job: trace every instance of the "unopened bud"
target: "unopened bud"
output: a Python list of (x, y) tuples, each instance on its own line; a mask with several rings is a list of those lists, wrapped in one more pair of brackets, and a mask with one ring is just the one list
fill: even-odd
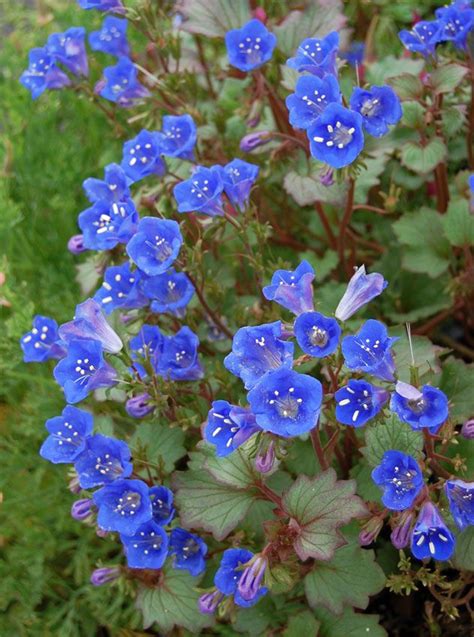
[(474, 419), (471, 419), (466, 421), (463, 425), (461, 430), (461, 434), (464, 438), (469, 439), (469, 440), (474, 439)]
[(243, 137), (240, 142), (240, 149), (244, 152), (249, 152), (255, 148), (256, 148), (267, 143), (271, 140), (271, 133), (268, 131), (259, 131), (257, 132), (251, 133)]
[(411, 535), (411, 528), (413, 520), (413, 513), (409, 512), (404, 512), (400, 517), (397, 526), (393, 530), (390, 536), (391, 541), (393, 545), (396, 549), (403, 549), (409, 544)]
[(220, 591), (216, 590), (211, 592), (203, 594), (199, 599), (198, 605), (201, 613), (206, 614), (213, 614), (224, 596)]
[(120, 573), (120, 567), (112, 567), (110, 568), (102, 568), (96, 569), (92, 572), (90, 580), (94, 586), (101, 586), (105, 584), (109, 583), (115, 580), (119, 577)]
[(151, 396), (147, 393), (143, 393), (131, 398), (126, 402), (125, 407), (126, 410), (129, 415), (134, 418), (143, 418), (154, 410), (154, 406), (151, 402)]
[(87, 519), (91, 515), (92, 511), (92, 499), (86, 498), (74, 502), (71, 508), (71, 516), (78, 521), (82, 521)]
[(259, 472), (264, 474), (270, 472), (274, 466), (275, 458), (275, 446), (273, 441), (271, 441), (266, 450), (262, 451), (264, 452), (259, 451), (255, 460), (255, 467)]
[(361, 530), (359, 536), (359, 542), (361, 546), (365, 546), (369, 545), (374, 542), (377, 538), (383, 526), (383, 519), (379, 517), (373, 517), (367, 522)]

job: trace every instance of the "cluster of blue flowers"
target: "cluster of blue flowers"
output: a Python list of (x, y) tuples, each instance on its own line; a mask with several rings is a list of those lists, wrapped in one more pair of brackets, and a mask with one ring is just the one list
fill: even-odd
[(434, 55), (437, 45), (444, 42), (452, 42), (455, 47), (462, 50), (467, 49), (467, 39), (470, 33), (474, 28), (474, 13), (471, 0), (455, 0), (448, 6), (440, 8), (435, 11), (436, 19), (429, 21), (418, 21), (410, 31), (402, 30), (399, 34), (400, 39), (407, 50), (411, 52), (419, 53), (425, 57)]

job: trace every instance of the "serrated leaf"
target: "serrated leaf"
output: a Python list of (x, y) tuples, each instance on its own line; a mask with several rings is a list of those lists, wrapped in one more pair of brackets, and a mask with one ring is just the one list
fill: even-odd
[(175, 463), (186, 454), (186, 450), (183, 445), (185, 436), (183, 430), (156, 423), (147, 422), (141, 424), (136, 430), (129, 442), (132, 449), (142, 447), (146, 450), (147, 460), (163, 467), (166, 473), (170, 473), (174, 468)]
[(444, 361), (439, 387), (445, 392), (449, 399), (450, 405), (450, 416), (459, 423), (472, 417), (474, 413), (474, 365), (464, 363), (461, 359), (456, 359), (451, 357)]
[(281, 637), (300, 637), (305, 634), (309, 637), (317, 637), (319, 634), (320, 623), (309, 610), (306, 610), (290, 617), (287, 626), (283, 632)]
[(313, 607), (323, 606), (336, 615), (342, 613), (345, 606), (353, 606), (363, 609), (367, 608), (370, 596), (379, 592), (384, 586), (386, 579), (382, 570), (375, 561), (375, 554), (373, 550), (362, 549), (356, 540), (345, 546), (337, 549), (332, 559), (327, 562), (316, 562), (313, 569), (304, 579), (305, 593), (309, 603)]
[(462, 81), (468, 72), (468, 69), (458, 64), (447, 64), (437, 68), (430, 76), (431, 83), (436, 93), (451, 93)]
[(444, 229), (444, 233), (451, 245), (456, 247), (471, 246), (474, 244), (474, 215), (470, 212), (468, 200), (463, 199), (457, 199), (450, 202), (447, 212), (443, 215), (442, 222)]
[(322, 608), (319, 608), (314, 610), (316, 618), (322, 623), (317, 637), (388, 637), (385, 629), (378, 624), (379, 616), (359, 613), (355, 613), (353, 609), (346, 608), (342, 615), (337, 616)]
[(465, 123), (465, 107), (456, 105), (457, 106), (449, 106), (443, 109), (442, 114), (442, 129), (445, 136), (449, 138), (454, 136), (461, 130)]
[(401, 124), (410, 128), (419, 128), (423, 126), (425, 120), (425, 116), (426, 112), (424, 107), (420, 103), (416, 101), (406, 101), (403, 105), (403, 115), (402, 119)]
[(228, 456), (224, 457), (210, 456), (205, 462), (204, 467), (219, 483), (238, 488), (245, 489), (254, 483), (260, 477), (254, 466), (254, 464), (244, 452), (241, 448)]
[(423, 435), (421, 431), (415, 431), (407, 424), (400, 421), (396, 415), (392, 414), (385, 421), (367, 426), (365, 430), (365, 440), (366, 446), (360, 449), (370, 465), (374, 467), (380, 464), (382, 458), (385, 452), (389, 450), (397, 450), (405, 453), (417, 458), (421, 456), (423, 448)]
[(366, 76), (367, 82), (377, 85), (382, 85), (388, 82), (388, 78), (398, 76), (402, 73), (409, 73), (418, 76), (424, 67), (424, 59), (395, 58), (392, 54), (380, 60), (375, 63), (369, 65), (367, 69)]
[(379, 502), (380, 498), (380, 490), (371, 478), (372, 468), (368, 464), (366, 460), (362, 459), (350, 469), (350, 475), (351, 479), (355, 479), (357, 484), (356, 492), (365, 502)]
[(217, 540), (222, 540), (230, 533), (245, 516), (256, 497), (255, 491), (249, 488), (244, 490), (218, 483), (214, 477), (205, 471), (193, 471), (179, 472), (174, 475), (173, 485), (176, 490), (176, 502), (179, 509), (182, 523), (185, 527), (203, 529), (212, 533)]
[(356, 203), (366, 203), (369, 190), (374, 186), (380, 183), (379, 177), (382, 174), (389, 159), (388, 155), (381, 154), (378, 157), (368, 158), (364, 161), (365, 166), (360, 171), (357, 177), (354, 196)]
[(336, 549), (344, 543), (343, 537), (338, 533), (337, 529), (354, 518), (362, 516), (366, 511), (366, 507), (360, 498), (354, 494), (356, 485), (354, 481), (338, 481), (334, 469), (329, 469), (316, 477), (311, 479), (306, 476), (300, 476), (283, 496), (282, 503), (284, 509), (292, 519), (290, 525), (296, 529), (298, 534), (294, 544), (295, 551), (302, 560), (312, 557), (321, 560), (330, 560)]
[(460, 569), (474, 571), (474, 526), (470, 526), (457, 536), (455, 553), (453, 559), (455, 566)]
[(275, 612), (275, 606), (270, 596), (267, 595), (253, 607), (239, 609), (236, 614), (236, 621), (232, 626), (237, 632), (246, 634), (252, 637), (262, 634), (271, 623)]
[(214, 617), (207, 615), (203, 615), (198, 608), (198, 601), (200, 594), (196, 589), (199, 582), (199, 578), (192, 577), (188, 572), (167, 567), (162, 572), (163, 578), (155, 588), (141, 588), (138, 593), (137, 604), (143, 615), (144, 628), (148, 628), (156, 623), (162, 632), (167, 633), (175, 626), (183, 627), (195, 634), (199, 633), (201, 629), (211, 626), (214, 622)]
[(182, 28), (188, 32), (200, 34), (210, 37), (224, 37), (228, 30), (240, 28), (249, 21), (251, 17), (248, 0), (240, 0), (237, 2), (234, 0), (184, 0), (180, 6), (180, 12), (186, 20), (183, 23)]
[(423, 146), (413, 141), (409, 141), (404, 144), (401, 150), (401, 163), (417, 174), (427, 174), (433, 171), (436, 166), (446, 158), (447, 150), (443, 141), (440, 138), (436, 137)]
[(423, 92), (424, 87), (418, 76), (408, 73), (402, 73), (402, 74), (392, 77), (387, 82), (395, 91), (401, 100), (414, 99), (418, 98)]
[(306, 175), (301, 175), (294, 171), (291, 171), (285, 175), (283, 184), (286, 192), (291, 195), (296, 202), (301, 206), (311, 205), (318, 201), (336, 204), (340, 204), (344, 201), (346, 190), (344, 185), (336, 183), (330, 186), (325, 186), (321, 184), (321, 176), (323, 168), (323, 164), (312, 162), (311, 172)]

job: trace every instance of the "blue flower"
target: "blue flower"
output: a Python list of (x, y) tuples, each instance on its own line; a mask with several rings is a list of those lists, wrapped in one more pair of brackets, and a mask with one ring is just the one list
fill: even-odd
[(90, 33), (89, 38), (89, 42), (92, 50), (99, 51), (119, 57), (123, 56), (128, 57), (130, 52), (126, 34), (128, 24), (127, 20), (118, 18), (111, 16), (107, 16), (104, 20), (101, 29)]
[(127, 253), (140, 270), (151, 277), (166, 272), (178, 256), (183, 240), (178, 223), (173, 220), (169, 220), (152, 217), (145, 217), (140, 220), (136, 234), (131, 238), (126, 247)]
[(436, 45), (441, 41), (442, 35), (442, 30), (443, 24), (439, 21), (419, 21), (413, 26), (411, 31), (403, 30), (399, 32), (399, 39), (408, 51), (420, 53), (425, 57), (434, 54)]
[(381, 294), (388, 284), (380, 273), (376, 273), (366, 274), (365, 267), (363, 264), (356, 271), (349, 282), (347, 288), (336, 309), (335, 315), (340, 321), (344, 321), (348, 319), (362, 307), (371, 301), (372, 299)]
[(151, 306), (152, 311), (158, 313), (170, 313), (180, 317), (184, 316), (186, 307), (192, 298), (195, 292), (194, 287), (185, 273), (176, 272), (175, 268), (170, 268), (168, 271), (153, 277), (146, 277), (142, 282), (141, 288), (146, 296), (152, 301)]
[(189, 179), (179, 183), (174, 187), (173, 192), (174, 197), (178, 205), (178, 212), (182, 213), (187, 212), (198, 212), (212, 216), (220, 216), (224, 214), (222, 196), (224, 188), (223, 175), (223, 170), (221, 166), (213, 166), (209, 168), (198, 166), (195, 171)]
[(163, 486), (157, 486), (150, 488), (149, 495), (152, 505), (153, 519), (158, 525), (165, 526), (169, 524), (175, 515), (175, 510), (173, 506), (173, 494), (171, 490)]
[(290, 94), (286, 99), (286, 105), (289, 111), (289, 119), (290, 123), (294, 128), (303, 129), (309, 128), (318, 118), (330, 103), (341, 103), (341, 96), (338, 83), (335, 77), (331, 75), (326, 75), (323, 79), (315, 76), (303, 76), (298, 79), (294, 94)]
[[(153, 369), (156, 371), (159, 358), (163, 349), (164, 337), (157, 326), (147, 325), (143, 325), (137, 336), (133, 337), (130, 341), (129, 345), (132, 352), (132, 359), (137, 360), (137, 353), (142, 360), (149, 361)], [(142, 375), (146, 375), (145, 371)]]
[(425, 384), (420, 391), (406, 383), (398, 382), (392, 395), (390, 406), (391, 410), (396, 413), (401, 420), (407, 423), (415, 430), (426, 428), (433, 434), (437, 432), (441, 425), (445, 422), (448, 417), (448, 400), (446, 395), (441, 390)]
[(452, 533), (444, 521), (435, 505), (430, 502), (426, 502), (423, 506), (420, 512), (412, 533), (411, 544), (411, 551), (416, 558), (421, 560), (432, 558), (443, 561), (449, 559), (454, 552), (455, 544), (455, 539)]
[(276, 270), (272, 277), (271, 284), (264, 287), (262, 291), (264, 296), (268, 300), (275, 301), (296, 315), (313, 310), (313, 293), (312, 282), (315, 277), (314, 271), (311, 265), (306, 261), (302, 261), (294, 271), (288, 270)]
[(199, 338), (187, 326), (183, 326), (173, 337), (166, 336), (164, 338), (161, 356), (158, 361), (157, 372), (168, 380), (183, 381), (192, 381), (197, 380), (203, 377), (203, 370), (198, 358), (198, 354)]
[(423, 487), (424, 483), (422, 472), (416, 460), (411, 456), (396, 450), (390, 450), (385, 452), (380, 463), (372, 472), (372, 479), (383, 491), (382, 501), (385, 506), (392, 510), (400, 511), (411, 507)]
[(244, 72), (247, 72), (258, 68), (271, 59), (277, 40), (276, 36), (268, 31), (264, 25), (258, 19), (253, 19), (239, 29), (234, 29), (226, 33), (225, 40), (229, 62), (233, 66)]
[(126, 478), (130, 476), (134, 467), (130, 461), (131, 455), (129, 447), (125, 442), (98, 434), (87, 438), (85, 448), (75, 462), (75, 468), (77, 472), (80, 486), (84, 489), (89, 489), (109, 483), (119, 478)]
[(225, 595), (233, 595), (236, 591), (239, 580), (243, 572), (243, 568), (254, 556), (252, 552), (246, 549), (232, 548), (224, 551), (221, 560), (220, 565), (214, 577), (214, 582), (218, 590)]
[(363, 125), (369, 134), (376, 137), (380, 137), (389, 132), (389, 124), (395, 124), (402, 118), (402, 110), (399, 99), (393, 89), (387, 86), (372, 86), (369, 91), (356, 87), (353, 90), (350, 101), (350, 108), (361, 114), (363, 121)]
[(453, 480), (448, 480), (445, 485), (446, 494), (449, 502), (451, 513), (456, 524), (461, 531), (467, 527), (474, 525), (474, 482), (468, 483), (458, 479)]
[(121, 165), (131, 183), (139, 181), (149, 175), (160, 175), (164, 174), (166, 167), (161, 156), (162, 151), (161, 142), (161, 137), (159, 133), (143, 130), (134, 138), (126, 142), (123, 147), (123, 156)]
[(95, 90), (104, 98), (116, 103), (122, 107), (130, 107), (134, 105), (136, 101), (142, 98), (148, 97), (150, 93), (137, 79), (137, 69), (131, 60), (127, 57), (121, 57), (115, 66), (106, 67), (103, 72), (104, 77), (96, 86)]
[(93, 250), (109, 250), (113, 248), (119, 243), (126, 243), (135, 234), (139, 218), (138, 213), (131, 198), (117, 203), (110, 204), (106, 201), (98, 201), (89, 208), (79, 213), (78, 224), (83, 234), (83, 243), (85, 248)]
[(300, 72), (306, 71), (321, 78), (328, 74), (337, 76), (337, 65), (336, 60), (339, 44), (339, 34), (336, 32), (331, 32), (322, 39), (310, 38), (303, 40), (299, 46), (295, 57), (288, 59), (286, 63), (290, 68), (293, 68)]
[(127, 414), (134, 418), (142, 418), (148, 415), (154, 411), (154, 405), (150, 395), (147, 393), (143, 393), (126, 400), (125, 407)]
[(128, 262), (118, 266), (112, 266), (106, 269), (104, 275), (104, 281), (93, 297), (96, 302), (100, 305), (105, 313), (109, 314), (117, 308), (128, 309), (139, 308), (147, 305), (148, 301), (141, 288), (142, 273), (138, 270), (132, 271)]
[(133, 535), (121, 533), (120, 538), (123, 544), (128, 566), (131, 568), (146, 569), (158, 569), (162, 567), (168, 555), (168, 548), (169, 544), (168, 537), (164, 529), (155, 522), (152, 519), (136, 529)]
[(215, 445), (217, 456), (227, 456), (240, 446), (255, 433), (259, 430), (254, 415), (249, 409), (233, 405), (224, 400), (218, 400), (213, 402), (209, 412), (205, 428), (205, 438), (208, 443)]
[(93, 430), (93, 419), (92, 415), (84, 411), (68, 405), (63, 410), (61, 416), (57, 416), (47, 420), (45, 426), (50, 435), (46, 439), (43, 443), (39, 453), (45, 459), (53, 463), (73, 463), (80, 454), (84, 451), (87, 437), (90, 436)]
[(234, 335), (231, 353), (224, 360), (224, 365), (231, 373), (241, 378), (245, 385), (245, 389), (251, 389), (266, 372), (278, 369), (282, 367), (291, 368), (293, 364), (294, 344), (282, 339), (282, 325), (280, 320), (272, 323), (251, 327), (240, 328)]
[(235, 159), (223, 167), (222, 177), (224, 184), (224, 191), (227, 196), (234, 207), (241, 209), (245, 209), (247, 205), (251, 189), (259, 173), (259, 167), (253, 164), (237, 159)]
[(339, 104), (331, 103), (315, 123), (306, 131), (310, 144), (311, 155), (320, 161), (328, 164), (334, 168), (341, 168), (353, 162), (364, 148), (364, 137), (362, 129), (363, 120), (360, 114), (345, 108)]
[(103, 487), (93, 494), (93, 500), (98, 509), (97, 524), (104, 531), (116, 531), (125, 535), (132, 535), (144, 524), (152, 519), (152, 507), (150, 499), (148, 486), (142, 480), (118, 479)]
[(322, 400), (322, 387), (320, 382), (313, 377), (283, 368), (264, 375), (248, 394), (248, 400), (252, 411), (255, 415), (257, 423), (262, 429), (286, 437), (298, 436), (317, 426)]
[(435, 11), (436, 18), (439, 18), (441, 25), (441, 40), (446, 41), (452, 41), (455, 46), (460, 49), (465, 49), (467, 46), (467, 37), (474, 27), (474, 11), (471, 7), (461, 8), (452, 5), (448, 7), (443, 7)]
[(117, 374), (114, 368), (104, 361), (102, 347), (99, 341), (93, 340), (74, 340), (69, 343), (67, 356), (58, 363), (53, 372), (56, 380), (63, 388), (67, 402), (76, 403), (84, 399), (91, 391), (103, 387), (109, 387), (117, 383)]
[(74, 320), (60, 326), (59, 331), (60, 337), (68, 344), (71, 340), (84, 339), (90, 339), (99, 341), (105, 351), (115, 354), (119, 352), (123, 347), (123, 343), (117, 334), (112, 328), (107, 321), (101, 310), (100, 306), (94, 299), (89, 299), (76, 306)]
[(51, 318), (40, 315), (36, 315), (33, 319), (33, 324), (32, 329), (21, 337), (20, 343), (24, 356), (23, 358), (24, 362), (43, 362), (50, 359), (59, 359), (65, 355), (65, 349), (64, 345), (59, 338), (57, 322)]
[(87, 197), (91, 203), (95, 203), (101, 201), (111, 204), (129, 200), (131, 193), (127, 181), (127, 177), (122, 167), (117, 164), (113, 163), (105, 167), (104, 172), (104, 180), (93, 178), (86, 179), (83, 183), (83, 188)]
[(196, 576), (203, 572), (205, 568), (205, 556), (207, 552), (207, 546), (201, 538), (181, 528), (175, 528), (171, 531), (170, 542), (170, 554), (175, 555), (173, 566), (174, 568), (188, 570), (192, 576)]
[(305, 312), (298, 316), (294, 324), (294, 328), (295, 336), (299, 345), (303, 351), (311, 356), (321, 358), (330, 355), (337, 349), (341, 333), (341, 330), (336, 320), (325, 316), (317, 312)]
[(362, 380), (357, 380), (349, 379), (348, 385), (337, 390), (334, 397), (336, 404), (336, 418), (340, 423), (356, 427), (361, 427), (369, 420), (378, 414), (389, 397), (389, 392), (381, 388)]
[(189, 114), (175, 116), (169, 115), (163, 117), (162, 123), (161, 142), (162, 153), (166, 156), (175, 157), (192, 160), (194, 156), (194, 149), (197, 138), (197, 130), (196, 125), (193, 119)]
[(261, 556), (258, 557), (252, 561), (250, 565), (245, 568), (239, 580), (237, 588), (237, 593), (235, 596), (235, 600), (238, 605), (248, 605), (240, 603), (242, 599), (245, 603), (255, 603), (261, 596), (267, 592), (261, 585), (267, 566), (267, 560)]
[(63, 65), (75, 75), (80, 76), (88, 76), (88, 63), (85, 45), (85, 38), (86, 30), (82, 27), (72, 27), (63, 33), (57, 33), (49, 36), (46, 47), (56, 61)]
[(345, 360), (345, 364), (349, 369), (370, 374), (384, 380), (393, 381), (394, 377), (395, 366), (392, 355), (391, 348), (392, 344), (399, 338), (395, 337), (389, 337), (385, 326), (378, 321), (371, 319), (366, 321), (356, 335), (346, 336), (342, 341), (342, 352)]
[(340, 53), (340, 57), (348, 62), (351, 66), (355, 67), (363, 64), (365, 53), (365, 46), (364, 42), (359, 42), (355, 41), (350, 44), (349, 48), (344, 51)]
[(27, 70), (23, 72), (20, 78), (20, 83), (28, 89), (31, 93), (32, 99), (36, 99), (46, 90), (51, 90), (60, 89), (71, 84), (71, 82), (67, 75), (56, 66), (54, 57), (49, 52), (45, 46), (44, 48), (33, 48), (29, 53), (29, 64)]
[(121, 0), (78, 0), (78, 3), (81, 8), (86, 10), (95, 9), (101, 11), (108, 11), (118, 13), (124, 13), (125, 11)]

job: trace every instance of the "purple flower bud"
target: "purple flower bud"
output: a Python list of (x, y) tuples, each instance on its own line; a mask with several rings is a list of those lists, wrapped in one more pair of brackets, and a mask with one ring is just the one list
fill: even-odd
[(326, 171), (321, 173), (320, 176), (320, 182), (323, 186), (328, 187), (333, 185), (334, 184), (334, 180), (333, 175), (334, 175), (334, 171), (333, 169), (329, 167)]
[(120, 573), (120, 567), (112, 567), (110, 568), (102, 568), (96, 569), (92, 572), (90, 580), (94, 586), (101, 586), (105, 584), (109, 583), (115, 580), (119, 577)]
[(361, 530), (359, 536), (359, 542), (361, 546), (367, 546), (373, 543), (377, 538), (383, 526), (383, 519), (379, 517), (373, 517), (367, 522)]
[(259, 472), (264, 474), (270, 472), (274, 466), (275, 458), (275, 446), (272, 440), (269, 445), (265, 451), (258, 453), (255, 462), (255, 467)]
[(461, 434), (464, 438), (469, 439), (474, 439), (474, 419), (471, 419), (466, 421), (463, 425), (461, 430)]
[(240, 149), (244, 152), (249, 152), (255, 148), (268, 143), (271, 139), (271, 133), (268, 131), (256, 131), (258, 132), (251, 133), (243, 137), (240, 142)]
[(125, 408), (127, 412), (131, 417), (136, 418), (143, 418), (154, 410), (154, 407), (152, 403), (150, 403), (151, 397), (148, 393), (143, 393), (129, 399), (126, 403)]
[(397, 526), (393, 530), (390, 536), (391, 541), (393, 545), (396, 549), (403, 549), (409, 545), (411, 534), (411, 528), (413, 520), (413, 512), (404, 512), (400, 517)]
[(382, 292), (388, 284), (380, 273), (376, 273), (366, 274), (365, 267), (363, 264), (356, 271), (349, 282), (346, 290), (336, 309), (335, 316), (341, 321), (345, 321), (366, 304)]
[(87, 250), (84, 245), (83, 236), (82, 234), (78, 234), (72, 236), (69, 240), (67, 246), (69, 251), (73, 254), (79, 254)]
[(82, 521), (88, 518), (92, 512), (92, 499), (86, 498), (74, 502), (71, 508), (71, 516), (78, 521)]
[(258, 556), (243, 572), (243, 573), (239, 580), (237, 588), (240, 595), (246, 602), (252, 600), (257, 596), (267, 565), (267, 560), (261, 556)]
[(211, 592), (203, 594), (199, 599), (198, 605), (201, 613), (206, 614), (213, 614), (224, 596), (220, 591), (216, 590)]
[(69, 481), (68, 485), (68, 489), (74, 494), (79, 494), (82, 490), (79, 483), (79, 479), (76, 473)]
[(90, 298), (85, 301), (76, 307), (74, 320), (60, 326), (59, 331), (60, 338), (68, 343), (73, 340), (82, 339), (90, 339), (100, 342), (104, 350), (113, 354), (117, 354), (122, 348), (123, 344), (117, 333), (110, 326), (102, 312), (100, 305), (93, 299)]

